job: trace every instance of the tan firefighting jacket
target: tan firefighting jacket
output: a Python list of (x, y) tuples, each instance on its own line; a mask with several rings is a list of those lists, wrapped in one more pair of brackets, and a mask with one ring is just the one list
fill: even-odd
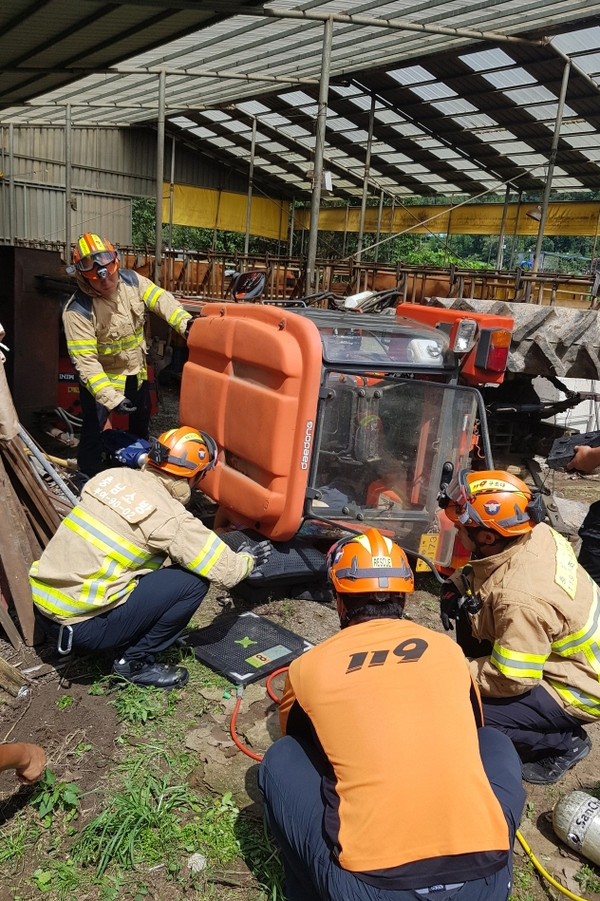
[(139, 384), (146, 379), (146, 344), (144, 330), (146, 315), (148, 309), (167, 322), (174, 330), (183, 336), (191, 315), (167, 292), (148, 279), (130, 270), (119, 270), (119, 279), (116, 293), (111, 297), (93, 296), (79, 288), (66, 304), (62, 316), (69, 355), (83, 383), (99, 403), (112, 411), (123, 401), (126, 377), (137, 374)]
[[(569, 541), (542, 522), (500, 553), (480, 560), (472, 560), (465, 572), (474, 594), (479, 595), (482, 605), (480, 612), (470, 616), (473, 635), (480, 640), (490, 640), (493, 644), (492, 655), (471, 661), (471, 669), (483, 697), (507, 697), (521, 694), (541, 683), (569, 713), (585, 721), (591, 721), (600, 715), (600, 593), (597, 585), (579, 564)], [(461, 573), (455, 573), (451, 579), (463, 590)]]
[(241, 581), (251, 570), (254, 562), (251, 554), (235, 553), (215, 534), (190, 513), (170, 494), (169, 487), (180, 480), (151, 469), (141, 471), (124, 468), (115, 468), (104, 471), (88, 481), (82, 491), (80, 502), (62, 522), (38, 561), (33, 563), (29, 575), (34, 603), (44, 615), (59, 622), (76, 623), (124, 602), (141, 577), (171, 561), (200, 576), (229, 588)]

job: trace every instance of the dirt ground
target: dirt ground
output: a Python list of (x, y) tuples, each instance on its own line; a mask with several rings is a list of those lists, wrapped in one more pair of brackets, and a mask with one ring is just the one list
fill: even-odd
[[(0, 691), (0, 741), (31, 741), (46, 748), (50, 766), (61, 780), (76, 782), (84, 794), (82, 823), (96, 813), (100, 801), (94, 793), (128, 752), (119, 741), (123, 731), (109, 697), (89, 695), (89, 688), (110, 665), (110, 659), (60, 658), (48, 647), (15, 650), (0, 638), (0, 655), (23, 673), (27, 680), (27, 692), (18, 699)], [(230, 737), (229, 724), (235, 697), (225, 698), (222, 689), (199, 688), (191, 681), (178, 700), (176, 715), (182, 727), (181, 747), (198, 758), (189, 778), (191, 787), (219, 796), (231, 791), (238, 808), (260, 818), (260, 800), (256, 786), (257, 762), (240, 751)], [(573, 877), (587, 861), (562, 845), (553, 832), (550, 815), (557, 800), (575, 789), (596, 793), (600, 786), (600, 724), (588, 728), (594, 746), (588, 757), (574, 768), (555, 787), (527, 786), (527, 804), (521, 825), (522, 834), (545, 869), (572, 892), (584, 898), (599, 897), (589, 891), (585, 893)], [(339, 625), (332, 603), (283, 599), (254, 606), (253, 611), (316, 643), (334, 633)], [(237, 736), (259, 756), (279, 735), (276, 706), (267, 693), (263, 680), (246, 688), (237, 722)], [(573, 537), (589, 503), (600, 496), (599, 477), (574, 477), (546, 472), (546, 483), (565, 501), (562, 515), (572, 523)], [(251, 901), (262, 896), (241, 860), (212, 884), (210, 893), (195, 893), (193, 897)], [(31, 888), (30, 876), (49, 849), (47, 835), (41, 839), (33, 858), (27, 858), (0, 890), (0, 901), (36, 898), (40, 892)], [(434, 579), (428, 575), (421, 575), (407, 611), (409, 619), (441, 631)], [(7, 830), (14, 816), (31, 798), (31, 789), (17, 789), (11, 772), (0, 774), (0, 824)], [(206, 625), (225, 611), (248, 610), (247, 604), (212, 588), (197, 617), (197, 625)], [(514, 894), (521, 901), (537, 901), (560, 896), (534, 875), (521, 894)], [(183, 897), (157, 873), (146, 897), (170, 901)], [(526, 856), (517, 842), (515, 849), (515, 865), (527, 873)], [(202, 695), (202, 716), (190, 706), (198, 693)], [(152, 742), (155, 737), (150, 726), (138, 740)], [(283, 676), (275, 678), (273, 688), (280, 695)], [(72, 699), (68, 707), (60, 700), (67, 696)]]

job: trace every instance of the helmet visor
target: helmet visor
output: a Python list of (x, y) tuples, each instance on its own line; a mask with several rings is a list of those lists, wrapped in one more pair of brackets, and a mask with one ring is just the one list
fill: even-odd
[(94, 269), (94, 266), (103, 267), (108, 267), (116, 258), (115, 251), (100, 251), (89, 254), (81, 258), (75, 265), (77, 270), (83, 273), (90, 272)]
[(440, 504), (452, 522), (459, 524), (486, 527), (481, 518), (470, 502), (472, 496), (467, 479), (467, 470), (461, 469), (455, 476), (445, 490), (444, 502)]

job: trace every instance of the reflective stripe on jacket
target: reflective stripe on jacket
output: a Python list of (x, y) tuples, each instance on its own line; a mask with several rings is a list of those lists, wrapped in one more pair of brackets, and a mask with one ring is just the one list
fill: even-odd
[(67, 303), (63, 312), (63, 321), (69, 355), (82, 381), (98, 402), (112, 411), (123, 400), (126, 377), (130, 375), (138, 376), (138, 385), (147, 378), (146, 365), (146, 346), (144, 330), (147, 310), (151, 311), (167, 322), (176, 331), (182, 335), (191, 316), (171, 294), (144, 277), (130, 270), (119, 270), (119, 279), (115, 295), (108, 297), (91, 297), (79, 288)]
[(143, 471), (119, 468), (103, 471), (85, 484), (79, 504), (63, 521), (39, 560), (30, 568), (30, 583), (35, 605), (47, 616), (59, 622), (76, 622), (124, 602), (140, 577), (159, 568), (169, 560), (200, 576), (230, 588), (246, 576), (252, 568), (253, 558), (248, 554), (236, 554), (213, 532), (205, 526), (172, 497), (164, 483), (164, 473), (159, 476), (150, 469)]
[(470, 617), (474, 637), (494, 643), (491, 655), (471, 661), (472, 670), (484, 697), (507, 697), (522, 694), (541, 683), (568, 712), (588, 722), (600, 715), (600, 591), (584, 569), (579, 565), (569, 542), (543, 522), (496, 555), (471, 562), (472, 571), (469, 577), (474, 593), (480, 596), (482, 603), (480, 612)]

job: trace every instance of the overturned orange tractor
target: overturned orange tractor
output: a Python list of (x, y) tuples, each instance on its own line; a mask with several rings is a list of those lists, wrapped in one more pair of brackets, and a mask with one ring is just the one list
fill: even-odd
[(180, 398), (180, 421), (213, 435), (219, 449), (219, 464), (203, 481), (203, 491), (218, 504), (216, 526), (223, 523), (281, 542), (300, 539), (328, 543), (346, 531), (374, 527), (397, 538), (407, 552), (425, 557), (440, 569), (453, 566), (455, 531), (436, 501), (441, 487), (458, 468), (468, 466), (474, 454), (484, 468), (493, 468), (483, 403), (476, 386), (502, 382), (513, 323), (509, 317), (463, 313), (403, 303), (393, 315), (302, 308), (288, 309), (267, 304), (206, 303), (191, 328), (188, 360), (184, 367)]

